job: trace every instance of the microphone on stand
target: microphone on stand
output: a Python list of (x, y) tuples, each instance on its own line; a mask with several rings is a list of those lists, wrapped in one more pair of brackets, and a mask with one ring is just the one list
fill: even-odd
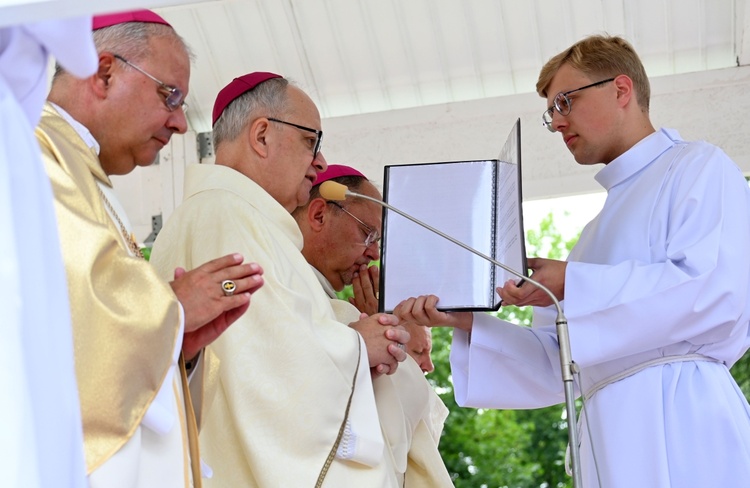
[(582, 488), (579, 441), (579, 435), (576, 420), (576, 414), (573, 378), (574, 374), (578, 372), (578, 367), (572, 358), (567, 320), (564, 315), (563, 310), (557, 298), (546, 286), (494, 259), (394, 207), (383, 201), (351, 191), (343, 184), (329, 180), (322, 183), (319, 189), (321, 197), (327, 200), (344, 200), (348, 197), (360, 198), (373, 202), (390, 210), (484, 259), (544, 291), (551, 299), (557, 311), (556, 328), (560, 352), (560, 359), (568, 423), (568, 431), (573, 487)]

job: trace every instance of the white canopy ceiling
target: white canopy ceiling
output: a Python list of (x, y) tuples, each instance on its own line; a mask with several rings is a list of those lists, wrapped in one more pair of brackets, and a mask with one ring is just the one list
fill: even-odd
[(746, 64), (750, 55), (750, 42), (745, 34), (749, 23), (744, 0), (441, 0), (218, 0), (155, 8), (184, 36), (198, 56), (191, 76), (189, 123), (196, 132), (210, 131), (210, 114), (215, 94), (234, 77), (253, 71), (273, 71), (293, 79), (314, 98), (325, 118), (532, 92), (540, 68), (548, 58), (590, 33), (622, 34), (635, 45), (651, 77), (716, 69)]
[(0, 0), (0, 27), (18, 22), (147, 6), (155, 9), (172, 23), (198, 54), (191, 79), (189, 124), (194, 132), (210, 131), (210, 114), (215, 94), (234, 77), (253, 71), (273, 71), (295, 80), (316, 100), (324, 118), (441, 104), (531, 92), (540, 67), (550, 57), (585, 35), (598, 32), (623, 35), (635, 45), (645, 64), (650, 77), (710, 70), (750, 64), (750, 11), (746, 8), (747, 0), (273, 0), (144, 0)]
[[(750, 140), (747, 136), (745, 116), (750, 108), (750, 11), (747, 0), (213, 0), (0, 0), (0, 27), (20, 22), (146, 6), (165, 16), (196, 52), (188, 97), (190, 130), (197, 133), (210, 131), (210, 115), (216, 93), (234, 77), (253, 71), (274, 71), (294, 80), (316, 100), (324, 119), (324, 151), (329, 161), (353, 165), (375, 179), (386, 164), (492, 157), (517, 117), (524, 123), (524, 193), (529, 199), (599, 190), (591, 176), (597, 168), (577, 166), (560, 141), (542, 129), (539, 118), (544, 103), (533, 93), (537, 74), (545, 61), (577, 40), (592, 33), (620, 34), (634, 43), (652, 80), (652, 118), (657, 126), (678, 127), (687, 139), (705, 139), (722, 147), (750, 175)], [(141, 189), (156, 169), (147, 172), (133, 172), (133, 186), (141, 195), (154, 193), (157, 189)], [(173, 136), (181, 154), (195, 153), (195, 140)], [(141, 212), (149, 218), (168, 207), (157, 205)], [(180, 188), (180, 183), (168, 179), (159, 186)], [(179, 203), (182, 193), (176, 192), (173, 204)]]

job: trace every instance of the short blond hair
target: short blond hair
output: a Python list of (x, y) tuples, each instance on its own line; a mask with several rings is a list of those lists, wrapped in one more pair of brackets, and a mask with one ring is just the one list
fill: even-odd
[(650, 84), (641, 60), (630, 43), (618, 36), (592, 35), (574, 44), (564, 51), (551, 58), (543, 67), (540, 72), (536, 87), (538, 94), (545, 99), (548, 95), (547, 90), (554, 76), (561, 67), (566, 64), (582, 72), (593, 79), (600, 77), (604, 79), (624, 74), (632, 80), (638, 104), (644, 111), (648, 111), (650, 98)]

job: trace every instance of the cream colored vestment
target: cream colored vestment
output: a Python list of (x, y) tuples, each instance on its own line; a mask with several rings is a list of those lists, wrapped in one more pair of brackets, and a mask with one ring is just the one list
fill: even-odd
[(249, 310), (210, 347), (221, 359), (220, 378), (215, 397), (205, 407), (201, 443), (203, 455), (215, 475), (206, 485), (217, 487), (314, 487), (339, 434), (360, 356), (356, 387), (346, 428), (322, 486), (335, 488), (351, 486), (379, 488), (397, 486), (385, 457), (385, 446), (379, 425), (364, 343), (354, 330), (337, 321), (328, 298), (301, 253), (302, 236), (292, 216), (254, 181), (230, 168), (217, 165), (198, 165), (187, 168), (185, 198), (157, 237), (151, 260), (165, 277), (176, 266), (188, 267), (233, 252), (241, 252), (247, 261), (258, 262), (264, 269), (264, 286), (253, 295)]
[[(410, 488), (445, 488), (454, 486), (438, 449), (438, 444), (448, 410), (428, 382), (416, 361), (409, 357), (400, 364), (395, 374), (377, 377), (373, 382), (380, 423), (386, 442), (391, 464), (400, 485)], [(360, 314), (358, 309), (346, 301), (338, 299), (329, 283), (323, 275), (313, 268), (322, 286), (331, 299), (332, 306), (341, 322), (348, 323), (357, 320)]]

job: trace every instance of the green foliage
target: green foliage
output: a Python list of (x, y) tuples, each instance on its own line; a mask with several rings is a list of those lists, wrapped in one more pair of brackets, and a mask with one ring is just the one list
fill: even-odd
[(738, 384), (747, 399), (750, 401), (750, 353), (746, 353), (730, 370), (732, 375)]
[(526, 239), (527, 245), (527, 254), (530, 256), (538, 256), (553, 259), (562, 260), (566, 258), (572, 248), (578, 240), (578, 234), (573, 238), (566, 240), (563, 237), (554, 225), (552, 212), (541, 221), (538, 230), (531, 230), (527, 231)]
[(353, 286), (351, 285), (346, 285), (341, 291), (337, 292), (336, 293), (337, 298), (348, 301), (348, 299), (354, 295), (353, 290)]
[(152, 247), (143, 247), (142, 246), (141, 251), (145, 260), (148, 261), (150, 260), (151, 250), (152, 252)]

